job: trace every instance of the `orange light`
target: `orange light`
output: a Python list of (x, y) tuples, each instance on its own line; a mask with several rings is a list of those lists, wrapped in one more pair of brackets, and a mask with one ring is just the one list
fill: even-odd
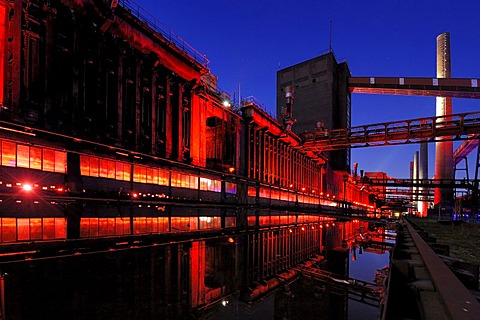
[(327, 222), (326, 227), (329, 227), (329, 224)]
[(313, 229), (315, 229), (315, 227), (313, 226), (310, 227)]
[(320, 225), (320, 228), (323, 228), (323, 225)]
[(301, 187), (303, 188), (300, 190), (305, 191), (306, 190), (305, 187)]
[(228, 169), (229, 173), (234, 173), (235, 169), (234, 167), (229, 167)]
[(226, 240), (230, 243), (234, 243), (236, 241), (231, 237), (230, 237)]
[(288, 232), (293, 233), (293, 230), (291, 229), (288, 230), (290, 231)]
[(301, 227), (301, 230), (304, 231), (305, 231), (305, 227)]
[(312, 190), (312, 193), (315, 193), (315, 190)]
[(32, 185), (28, 184), (24, 184), (23, 186), (23, 190), (27, 191), (31, 191), (32, 189)]
[(132, 196), (133, 198), (137, 198), (138, 196), (138, 194), (137, 193), (133, 193)]
[(335, 223), (332, 223), (332, 226), (335, 226)]

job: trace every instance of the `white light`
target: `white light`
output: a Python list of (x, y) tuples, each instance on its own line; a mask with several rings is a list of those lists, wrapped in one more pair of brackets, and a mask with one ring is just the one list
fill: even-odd
[(24, 183), (23, 188), (25, 191), (30, 191), (32, 190), (32, 186), (29, 184), (25, 184)]
[(223, 106), (226, 107), (230, 107), (231, 105), (229, 101), (225, 100), (224, 102), (223, 100)]
[(227, 306), (229, 302), (228, 300), (222, 300), (222, 302), (221, 302), (223, 306)]

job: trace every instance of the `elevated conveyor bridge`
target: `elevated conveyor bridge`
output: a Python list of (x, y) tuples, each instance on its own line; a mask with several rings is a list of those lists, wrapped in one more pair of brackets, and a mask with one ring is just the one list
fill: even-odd
[(378, 94), (401, 95), (428, 96), (435, 96), (461, 98), (480, 99), (479, 79), (461, 78), (442, 78), (392, 77), (350, 77), (348, 80), (348, 85), (352, 93)]
[(302, 134), (303, 142), (302, 148), (306, 151), (318, 152), (342, 149), (353, 148), (396, 145), (427, 142), (462, 140), (478, 139), (478, 133), (480, 133), (480, 112), (472, 112), (468, 113), (462, 113), (445, 116), (436, 116), (389, 122), (357, 126), (349, 128), (337, 129), (330, 130), (326, 129), (313, 131)]

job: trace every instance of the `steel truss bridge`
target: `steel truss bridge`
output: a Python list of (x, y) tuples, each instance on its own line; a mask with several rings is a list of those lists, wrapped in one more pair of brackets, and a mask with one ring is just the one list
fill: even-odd
[(349, 128), (337, 129), (327, 130), (329, 129), (317, 130), (313, 133), (309, 132), (302, 134), (303, 142), (302, 148), (306, 151), (319, 152), (350, 148), (397, 145), (425, 142), (432, 142), (477, 139), (480, 132), (480, 112), (476, 112), (453, 114), (446, 116), (436, 116), (389, 122), (357, 126)]

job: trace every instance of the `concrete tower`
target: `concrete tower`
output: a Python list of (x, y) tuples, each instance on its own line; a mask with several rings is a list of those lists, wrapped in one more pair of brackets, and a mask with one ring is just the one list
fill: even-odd
[[(444, 142), (436, 142), (435, 173), (435, 179), (453, 179), (453, 141), (446, 141)], [(437, 78), (451, 78), (450, 50), (450, 36), (448, 32), (440, 34), (436, 39), (437, 45)], [(452, 102), (451, 98), (443, 97), (436, 97), (436, 116), (443, 116), (452, 114)], [(453, 189), (435, 189), (434, 194), (434, 205), (451, 204), (453, 197)]]

